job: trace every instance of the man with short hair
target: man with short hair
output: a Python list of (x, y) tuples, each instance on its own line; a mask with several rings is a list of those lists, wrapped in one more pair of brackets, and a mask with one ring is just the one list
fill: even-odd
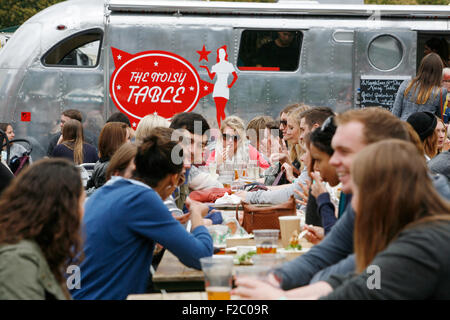
[[(278, 284), (285, 290), (307, 285), (311, 282), (326, 280), (330, 275), (335, 274), (345, 275), (355, 270), (355, 266), (353, 250), (353, 232), (355, 215), (351, 205), (349, 200), (344, 213), (334, 226), (330, 233), (317, 245), (311, 248), (308, 252), (297, 258), (280, 266), (273, 271), (272, 284)], [(342, 186), (342, 193), (352, 194), (351, 174), (350, 170), (354, 156), (367, 145), (383, 140), (392, 138), (410, 141), (408, 132), (402, 121), (383, 108), (367, 108), (363, 109), (350, 110), (335, 117), (337, 129), (332, 141), (334, 153), (329, 162), (335, 167)], [(449, 189), (436, 180), (442, 180), (443, 176), (433, 177), (434, 184), (440, 194), (448, 194)]]
[[(170, 128), (177, 130), (176, 135), (172, 138), (176, 139), (183, 138), (183, 151), (186, 157), (184, 159), (184, 165), (186, 169), (186, 179), (184, 184), (180, 186), (179, 194), (176, 201), (177, 207), (182, 210), (186, 211), (185, 204), (190, 190), (199, 190), (216, 187), (221, 189), (224, 185), (209, 173), (200, 171), (197, 166), (203, 164), (204, 156), (204, 151), (208, 142), (210, 126), (202, 115), (194, 112), (183, 112), (175, 115), (171, 121)], [(205, 217), (207, 224), (219, 224), (223, 221), (220, 213), (205, 205), (202, 205), (203, 210), (208, 213)], [(193, 202), (188, 200), (187, 204)]]
[(316, 108), (309, 109), (303, 112), (300, 116), (301, 118), (299, 127), (300, 131), (299, 141), (302, 146), (304, 143), (304, 137), (308, 134), (313, 131), (317, 128), (330, 116), (334, 116), (334, 112), (330, 108), (326, 107), (314, 107)]
[(249, 141), (252, 146), (256, 148), (257, 151), (261, 153), (267, 162), (269, 162), (268, 156), (270, 156), (270, 153), (267, 153), (267, 149), (264, 142), (263, 137), (264, 131), (268, 122), (273, 121), (273, 118), (269, 116), (257, 116), (252, 119), (248, 122), (246, 129), (246, 134)]
[(113, 122), (121, 122), (127, 124), (128, 127), (131, 127), (131, 124), (129, 118), (124, 114), (120, 112), (116, 112), (112, 114), (111, 114), (109, 118), (107, 119), (106, 123)]
[(277, 38), (261, 46), (257, 52), (256, 57), (256, 67), (278, 67), (280, 71), (294, 71), (298, 65), (299, 50), (298, 39), (299, 33), (290, 31), (281, 31), (277, 33)]

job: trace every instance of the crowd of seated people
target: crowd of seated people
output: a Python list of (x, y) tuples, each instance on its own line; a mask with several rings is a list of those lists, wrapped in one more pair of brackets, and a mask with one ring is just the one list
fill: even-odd
[[(305, 215), (305, 238), (314, 245), (308, 252), (273, 269), (266, 281), (238, 276), (233, 293), (245, 299), (407, 299), (450, 298), (449, 248), (450, 234), (450, 196), (447, 124), (433, 113), (425, 111), (413, 112), (405, 120), (380, 107), (350, 110), (337, 114), (329, 107), (294, 104), (283, 109), (276, 120), (266, 116), (258, 116), (246, 123), (236, 114), (225, 118), (211, 148), (211, 127), (203, 116), (194, 112), (180, 112), (169, 121), (157, 115), (149, 115), (142, 119), (135, 132), (120, 114), (113, 115), (101, 129), (97, 147), (86, 142), (80, 120), (65, 116), (58, 139), (52, 142), (50, 158), (35, 161), (7, 183), (0, 192), (0, 299), (126, 299), (128, 295), (152, 291), (152, 276), (166, 250), (170, 251), (186, 266), (201, 270), (200, 258), (214, 255), (213, 240), (208, 230), (209, 226), (225, 224), (225, 217), (211, 205), (190, 198), (191, 192), (225, 188), (220, 175), (227, 165), (254, 162), (259, 170), (254, 182), (265, 187), (255, 191), (239, 191), (234, 194), (249, 203), (280, 204), (295, 196), (298, 210)], [(383, 269), (381, 290), (369, 290), (365, 287), (369, 267), (374, 264)], [(80, 266), (82, 286), (67, 287), (66, 270), (69, 265)], [(96, 163), (86, 189), (82, 184), (78, 167), (84, 163)], [(43, 272), (49, 281), (40, 281)], [(77, 112), (66, 113), (76, 118)]]

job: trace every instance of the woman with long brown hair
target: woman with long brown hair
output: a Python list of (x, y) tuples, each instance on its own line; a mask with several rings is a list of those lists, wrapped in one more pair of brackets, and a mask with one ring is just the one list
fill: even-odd
[(137, 151), (137, 146), (133, 143), (129, 142), (123, 144), (114, 154), (111, 159), (106, 172), (106, 180), (108, 181), (113, 176), (120, 176), (126, 178), (131, 178), (135, 169), (134, 159), (136, 155)]
[(421, 112), (428, 111), (441, 118), (442, 109), (446, 100), (447, 90), (446, 88), (441, 87), (442, 79), (443, 64), (439, 55), (435, 53), (430, 53), (423, 58), (420, 64), (418, 72), (416, 77), (410, 81), (406, 80), (402, 83), (398, 90), (392, 111), (392, 113), (403, 120), (405, 120), (412, 114), (416, 112)]
[(68, 266), (74, 261), (80, 251), (81, 243), (79, 230), (83, 212), (84, 192), (78, 169), (68, 161), (63, 159), (45, 159), (37, 162), (24, 170), (3, 193), (0, 199), (0, 300), (7, 299), (70, 299), (64, 276)]
[(107, 168), (113, 155), (122, 145), (130, 140), (130, 133), (126, 124), (121, 122), (110, 122), (105, 124), (100, 133), (98, 146), (99, 152), (99, 160), (95, 163), (94, 170), (91, 177), (87, 183), (87, 189), (94, 187), (99, 189), (106, 181), (106, 174)]
[(95, 148), (91, 145), (84, 142), (83, 128), (80, 121), (72, 119), (69, 119), (64, 125), (62, 132), (62, 142), (54, 148), (52, 156), (57, 157), (65, 158), (72, 161), (78, 165), (84, 163), (95, 163), (98, 159), (97, 153)]

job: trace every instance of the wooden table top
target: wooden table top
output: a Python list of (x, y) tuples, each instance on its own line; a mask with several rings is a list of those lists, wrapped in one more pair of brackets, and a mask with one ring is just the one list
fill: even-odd
[[(166, 250), (162, 259), (155, 273), (152, 278), (154, 283), (163, 282), (175, 282), (192, 281), (190, 282), (204, 281), (204, 276), (202, 271), (190, 268), (181, 263), (177, 257), (170, 252), (171, 251)], [(308, 242), (302, 238), (301, 244), (306, 248), (313, 246)], [(254, 245), (254, 239), (249, 239), (247, 244), (241, 244), (244, 245)], [(238, 267), (243, 267), (241, 266), (235, 266)]]
[[(143, 294), (133, 294), (128, 296), (126, 300), (208, 300), (207, 293), (204, 291), (197, 291), (193, 292), (175, 292), (165, 293)], [(230, 300), (238, 300), (241, 298), (238, 296), (232, 295)]]
[(177, 257), (170, 252), (171, 251), (166, 250), (162, 259), (155, 273), (152, 278), (154, 282), (162, 282), (197, 281), (204, 281), (203, 271), (190, 268), (181, 263)]
[(135, 294), (127, 296), (127, 300), (207, 300), (207, 293), (203, 291), (199, 291), (195, 292), (184, 292), (166, 293), (144, 294)]

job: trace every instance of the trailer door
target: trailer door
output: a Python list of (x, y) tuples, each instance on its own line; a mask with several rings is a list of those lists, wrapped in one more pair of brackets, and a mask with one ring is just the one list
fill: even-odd
[(355, 31), (354, 38), (353, 88), (354, 96), (354, 107), (363, 107), (380, 106), (385, 108), (391, 110), (398, 87), (405, 79), (409, 79), (416, 75), (416, 60), (417, 32), (408, 30), (382, 29), (377, 30), (369, 29), (359, 29)]

